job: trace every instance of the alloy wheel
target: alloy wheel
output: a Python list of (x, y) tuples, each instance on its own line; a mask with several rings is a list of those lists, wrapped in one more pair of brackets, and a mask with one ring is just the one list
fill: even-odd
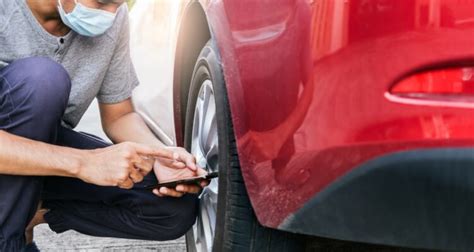
[[(198, 95), (196, 103), (193, 123), (191, 149), (191, 153), (196, 157), (197, 163), (200, 167), (205, 167), (208, 172), (215, 172), (219, 170), (218, 157), (218, 136), (216, 118), (216, 107), (213, 86), (211, 81), (207, 79), (203, 81)], [(199, 197), (200, 201), (200, 207), (196, 222), (192, 229), (194, 238), (195, 251), (201, 252), (212, 251), (215, 232), (217, 213), (218, 183), (218, 178), (212, 180), (209, 186), (205, 187)]]

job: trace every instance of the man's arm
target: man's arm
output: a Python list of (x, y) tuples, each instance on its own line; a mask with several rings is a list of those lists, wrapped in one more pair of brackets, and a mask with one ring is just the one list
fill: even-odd
[(165, 147), (163, 143), (155, 137), (139, 114), (135, 113), (133, 106), (130, 99), (116, 104), (109, 104), (99, 103), (102, 127), (107, 136), (115, 143), (119, 143), (127, 141), (140, 143), (158, 147)]
[(174, 152), (169, 150), (163, 149), (152, 148), (146, 145), (125, 142), (121, 144), (102, 149), (92, 150), (81, 150), (57, 146), (27, 139), (22, 137), (16, 136), (0, 130), (0, 174), (10, 175), (31, 176), (58, 176), (75, 177), (81, 179), (86, 182), (102, 186), (118, 186), (122, 188), (132, 188), (134, 183), (140, 182), (146, 174), (150, 172), (153, 166), (144, 163), (143, 156), (163, 158), (172, 160), (175, 156)]
[[(114, 104), (109, 104), (99, 103), (102, 125), (104, 130), (107, 135), (113, 142), (118, 143), (125, 141), (129, 141), (159, 147), (164, 147), (163, 143), (157, 139), (145, 123), (141, 116), (135, 112), (130, 99)], [(167, 148), (176, 154), (176, 159), (185, 164), (181, 167), (176, 163), (164, 163), (159, 161), (154, 168), (155, 173), (159, 179), (177, 179), (185, 177), (195, 176), (196, 173), (201, 174), (206, 172), (196, 166), (194, 157), (182, 148), (174, 147)], [(186, 193), (197, 193), (201, 188), (197, 186), (179, 185), (175, 188), (162, 188), (153, 192), (160, 196), (170, 196), (179, 197)], [(207, 185), (204, 182), (202, 186)]]
[(0, 131), (0, 174), (34, 176), (59, 176), (74, 177), (78, 176), (79, 171), (84, 164), (82, 163), (87, 154), (85, 152), (69, 148), (56, 146), (43, 143), (16, 136), (8, 133), (4, 131)]

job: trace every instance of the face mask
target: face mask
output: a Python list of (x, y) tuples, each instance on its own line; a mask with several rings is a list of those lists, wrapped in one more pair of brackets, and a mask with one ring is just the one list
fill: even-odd
[(60, 16), (64, 24), (66, 25), (76, 32), (84, 36), (93, 37), (98, 36), (104, 33), (113, 25), (115, 18), (116, 14), (107, 11), (89, 8), (79, 3), (75, 0), (76, 5), (71, 13), (66, 13), (63, 7), (62, 8), (61, 0), (58, 0), (58, 8)]

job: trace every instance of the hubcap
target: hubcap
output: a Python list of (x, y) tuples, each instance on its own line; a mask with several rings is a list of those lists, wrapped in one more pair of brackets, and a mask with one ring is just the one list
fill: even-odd
[[(216, 119), (216, 108), (212, 83), (210, 80), (205, 80), (202, 85), (199, 92), (196, 104), (194, 116), (192, 135), (191, 153), (196, 157), (197, 162), (200, 167), (205, 167), (208, 172), (218, 171), (218, 139)], [(210, 185), (204, 188), (200, 196), (200, 208), (196, 223), (193, 227), (193, 232), (195, 247), (198, 252), (212, 251), (215, 231), (217, 207), (218, 185), (218, 178), (211, 180)]]

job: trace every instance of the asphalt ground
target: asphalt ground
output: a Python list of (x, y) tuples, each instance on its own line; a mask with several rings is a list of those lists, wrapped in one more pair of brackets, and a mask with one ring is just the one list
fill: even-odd
[[(51, 231), (47, 225), (43, 224), (36, 227), (34, 231), (34, 239), (36, 243), (41, 251), (79, 251), (84, 252), (115, 251), (126, 251), (131, 252), (135, 251), (146, 252), (150, 251), (177, 252), (185, 251), (185, 245), (184, 238), (165, 242), (157, 242), (134, 240), (111, 238), (99, 238), (81, 234), (74, 231), (68, 231), (61, 234), (57, 234)], [(105, 138), (107, 138), (101, 129), (98, 109), (96, 101), (94, 102), (84, 116), (76, 129), (79, 131), (87, 132)]]

